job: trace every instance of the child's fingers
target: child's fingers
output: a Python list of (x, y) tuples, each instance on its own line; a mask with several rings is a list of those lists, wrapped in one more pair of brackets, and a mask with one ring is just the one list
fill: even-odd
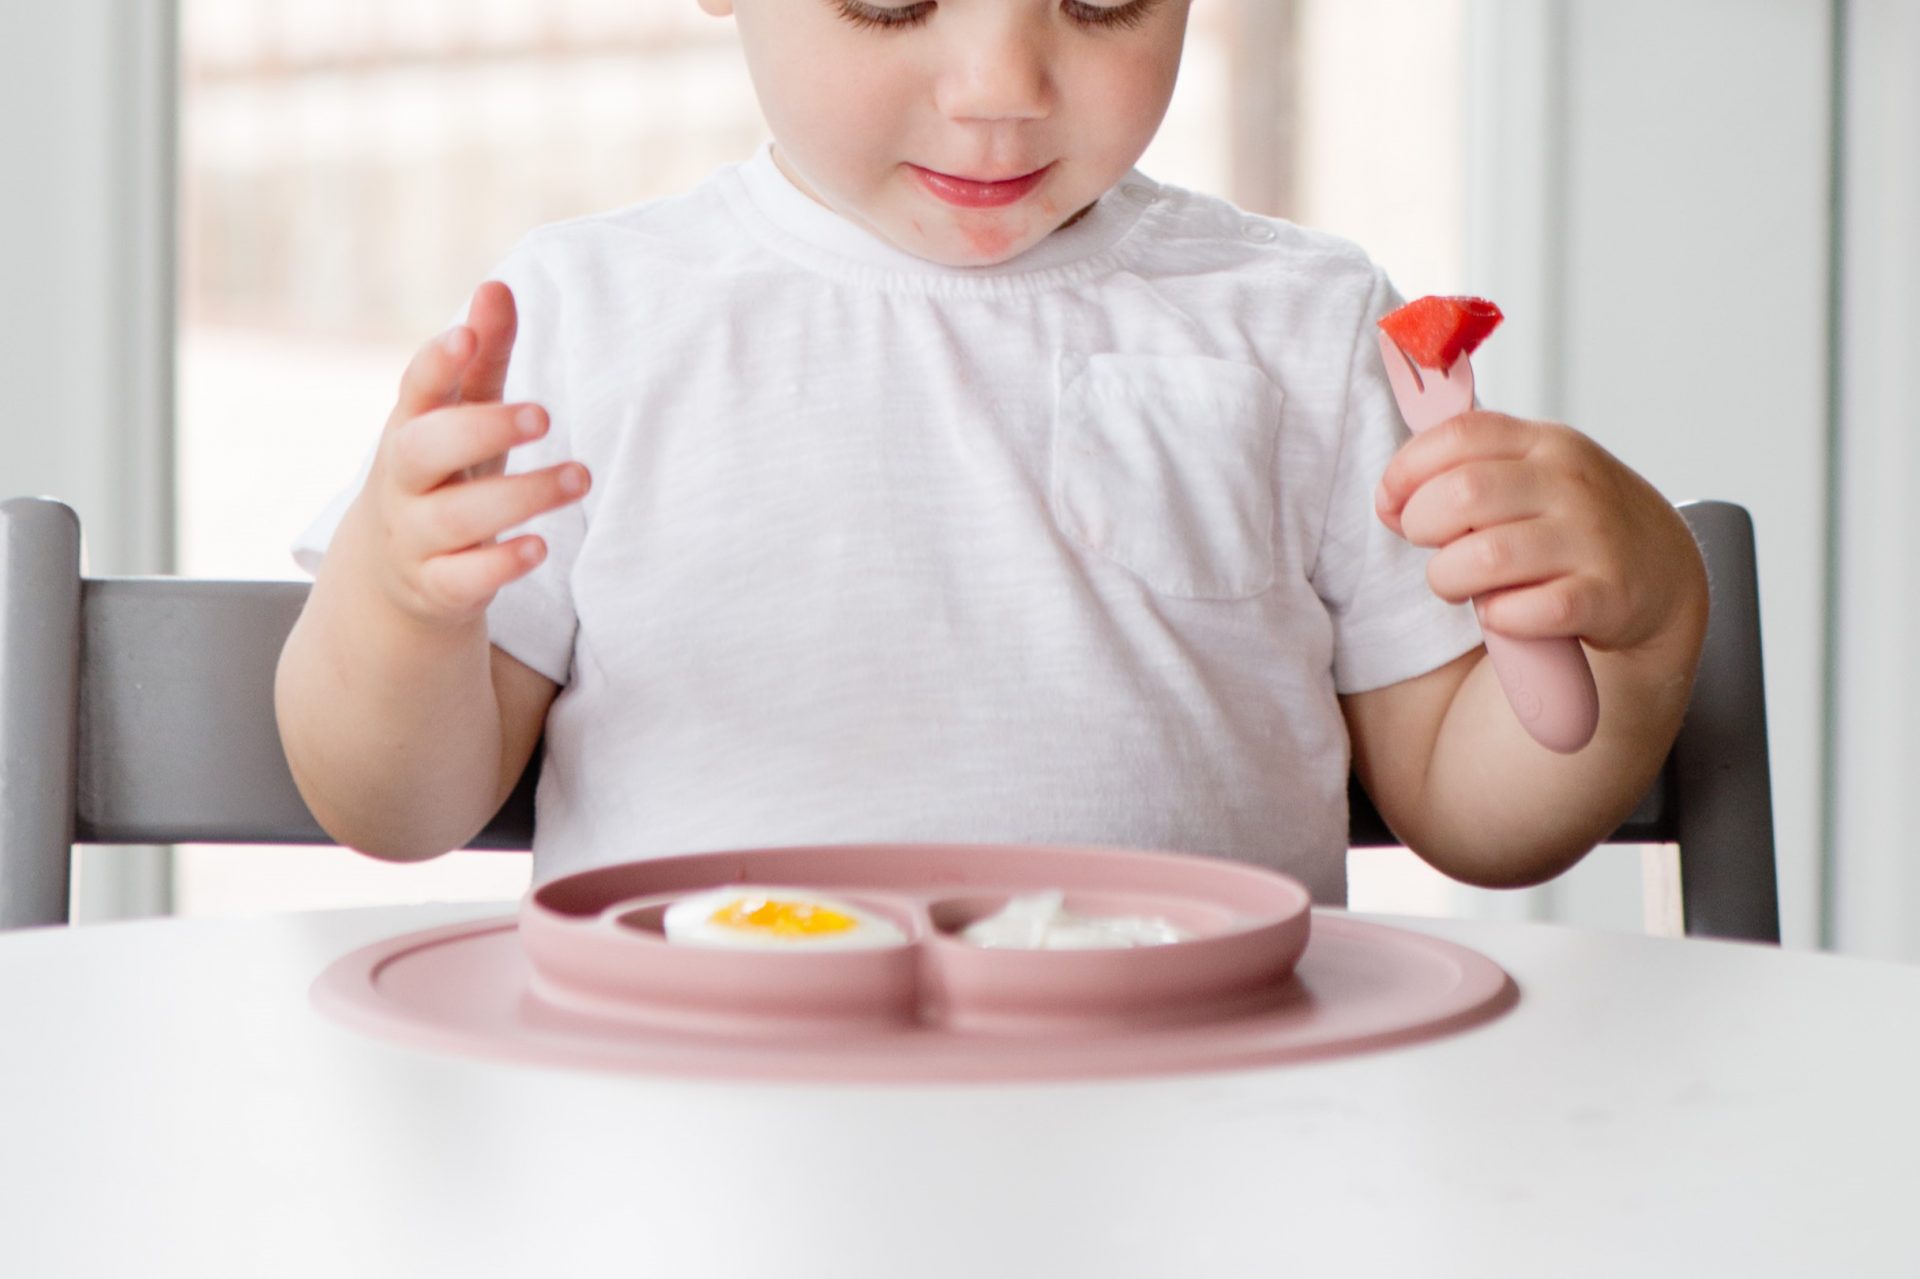
[(1505, 415), (1478, 411), (1461, 415), (1413, 437), (1401, 447), (1388, 464), (1375, 494), (1376, 511), (1389, 526), (1397, 528), (1403, 507), (1412, 494), (1435, 476), (1469, 461), (1524, 458), (1539, 439), (1540, 426)]
[(408, 540), (414, 553), (422, 560), (486, 543), (536, 516), (574, 502), (584, 495), (591, 482), (585, 467), (573, 461), (540, 470), (449, 485), (415, 501)]
[(1632, 645), (1670, 613), (1662, 574), (1667, 556), (1638, 554), (1633, 545), (1610, 539), (1604, 529), (1544, 518), (1475, 531), (1435, 553), (1428, 565), (1430, 583), (1448, 599), (1473, 598), (1485, 627), (1518, 638), (1576, 637), (1603, 650)]
[(1574, 573), (1580, 566), (1571, 548), (1547, 520), (1527, 519), (1475, 530), (1453, 540), (1436, 551), (1427, 564), (1427, 580), (1435, 593), (1454, 603), (1496, 592), (1547, 583)]
[(392, 427), (447, 404), (457, 395), (463, 371), (475, 355), (476, 341), (473, 331), (465, 325), (457, 325), (420, 347), (403, 373), (394, 408), (388, 426)]
[(453, 402), (496, 402), (500, 400), (517, 330), (517, 309), (511, 292), (505, 284), (492, 280), (477, 288), (466, 323), (457, 325), (420, 347), (404, 372), (389, 426), (394, 426)]
[(487, 465), (516, 446), (542, 437), (550, 426), (545, 410), (534, 404), (501, 405), (456, 405), (435, 410), (402, 423), (392, 438), (391, 461), (393, 482), (406, 492), (420, 495), (432, 491), (450, 478)]
[(1603, 593), (1592, 579), (1572, 574), (1528, 586), (1476, 596), (1474, 604), (1483, 628), (1515, 639), (1587, 638), (1605, 632), (1609, 625), (1603, 613)]
[(497, 402), (501, 399), (517, 329), (517, 308), (511, 290), (501, 281), (488, 281), (477, 288), (470, 305), (467, 326), (474, 331), (477, 352), (463, 373), (458, 392), (460, 400), (471, 403)]
[(1434, 547), (1445, 545), (1470, 532), (1541, 515), (1548, 505), (1539, 469), (1526, 461), (1500, 459), (1468, 462), (1438, 474), (1414, 491), (1400, 510), (1398, 532), (1415, 546)]
[(529, 533), (498, 544), (485, 545), (434, 556), (421, 565), (419, 589), (435, 605), (452, 613), (469, 613), (484, 609), (502, 587), (531, 571), (545, 559), (546, 549), (543, 539)]

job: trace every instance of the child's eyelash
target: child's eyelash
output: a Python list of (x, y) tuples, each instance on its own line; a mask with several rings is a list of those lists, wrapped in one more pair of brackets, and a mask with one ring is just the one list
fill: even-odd
[(1117, 29), (1133, 29), (1141, 25), (1162, 0), (1133, 0), (1117, 6), (1106, 7), (1085, 3), (1081, 0), (1064, 0), (1064, 9), (1070, 18), (1084, 26)]
[[(836, 0), (836, 7), (842, 18), (859, 28), (898, 30), (919, 26), (927, 20), (937, 6), (934, 0), (894, 7), (876, 5), (857, 0)], [(1088, 3), (1084, 0), (1063, 0), (1063, 10), (1071, 20), (1086, 28), (1131, 29), (1141, 25), (1162, 0), (1133, 0), (1121, 5), (1105, 6)]]
[(859, 0), (837, 0), (837, 8), (840, 16), (857, 27), (897, 30), (918, 26), (930, 16), (936, 5), (931, 0), (899, 7), (885, 7), (864, 3)]

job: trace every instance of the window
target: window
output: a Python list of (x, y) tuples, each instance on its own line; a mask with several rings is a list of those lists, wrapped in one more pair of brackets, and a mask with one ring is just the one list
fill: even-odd
[[(393, 387), (415, 345), (444, 325), (495, 260), (530, 226), (681, 190), (750, 151), (764, 133), (729, 23), (706, 18), (690, 0), (332, 0), (182, 0), (181, 287), (179, 441), (180, 572), (199, 576), (296, 577), (286, 548), (305, 522), (349, 479), (390, 407)], [(1142, 167), (1156, 177), (1336, 230), (1364, 243), (1410, 293), (1458, 287), (1463, 252), (1460, 57), (1466, 0), (1200, 0), (1172, 113)], [(422, 866), (388, 867), (340, 850), (276, 851), (198, 847), (180, 850), (176, 898), (184, 913), (424, 899), (513, 896), (527, 881), (525, 858), (461, 853)], [(1417, 119), (1392, 104), (1422, 102)]]

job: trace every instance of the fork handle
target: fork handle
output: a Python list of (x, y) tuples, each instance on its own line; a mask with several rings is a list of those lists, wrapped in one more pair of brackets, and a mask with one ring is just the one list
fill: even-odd
[(1597, 727), (1599, 709), (1596, 685), (1581, 642), (1574, 638), (1528, 639), (1482, 631), (1487, 654), (1507, 700), (1528, 733), (1543, 746), (1560, 753), (1575, 753), (1590, 741)]

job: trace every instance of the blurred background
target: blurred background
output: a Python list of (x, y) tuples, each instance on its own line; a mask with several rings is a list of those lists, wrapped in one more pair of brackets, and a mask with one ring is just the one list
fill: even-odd
[[(1578, 424), (1676, 498), (1717, 497), (1745, 503), (1758, 521), (1783, 919), (1788, 944), (1920, 958), (1920, 876), (1906, 850), (1920, 702), (1907, 669), (1906, 489), (1915, 473), (1913, 411), (1891, 395), (1920, 325), (1893, 297), (1920, 285), (1919, 6), (1900, 0), (1195, 0), (1192, 34), (1170, 118), (1141, 167), (1154, 176), (1357, 239), (1406, 292), (1479, 292), (1500, 300), (1511, 322), (1477, 362), (1489, 404)], [(80, 508), (92, 572), (292, 578), (291, 538), (355, 472), (412, 348), (443, 326), (497, 259), (531, 226), (685, 189), (751, 152), (764, 131), (728, 24), (677, 0), (81, 0), (0, 16), (0, 142), (11, 193), (0, 213), (7, 299), (0, 355), (0, 495), (49, 492)], [(459, 853), (419, 867), (388, 867), (343, 850), (88, 850), (77, 890), (81, 916), (233, 913), (392, 901), (513, 897), (528, 881), (524, 856)], [(1557, 883), (1519, 894), (1466, 891), (1391, 850), (1353, 855), (1355, 907), (1544, 918), (1640, 928), (1641, 861), (1609, 849)]]

